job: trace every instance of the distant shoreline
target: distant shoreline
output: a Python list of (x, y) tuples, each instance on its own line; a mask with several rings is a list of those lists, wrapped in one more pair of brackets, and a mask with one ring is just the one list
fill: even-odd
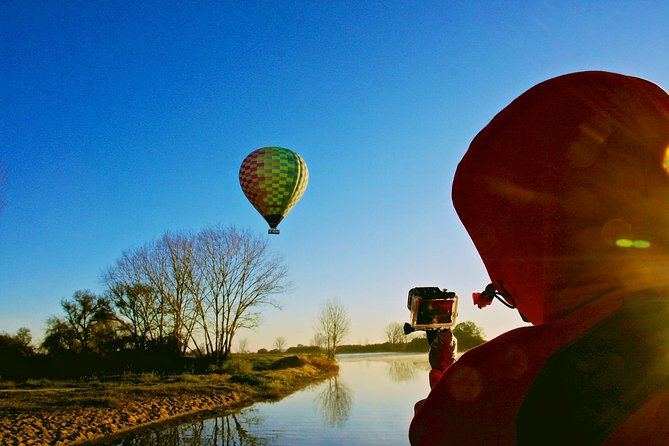
[(0, 437), (6, 445), (100, 445), (122, 440), (124, 435), (160, 424), (211, 414), (239, 410), (256, 402), (278, 400), (305, 387), (335, 375), (338, 369), (337, 365), (319, 356), (280, 356), (264, 370), (254, 370), (236, 374), (181, 375), (160, 376), (147, 374), (85, 382), (78, 381), (55, 383), (44, 382), (42, 387), (0, 389)]

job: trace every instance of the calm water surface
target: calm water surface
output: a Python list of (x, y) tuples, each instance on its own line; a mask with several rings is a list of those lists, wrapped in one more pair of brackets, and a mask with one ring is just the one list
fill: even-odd
[(258, 403), (241, 411), (145, 433), (124, 440), (117, 445), (130, 446), (193, 446), (244, 445), (408, 445), (407, 433), (415, 402), (425, 397), (428, 391), (428, 369), (427, 354), (359, 354), (338, 356), (340, 371), (338, 376), (320, 384), (296, 393), (278, 402), (272, 403)]

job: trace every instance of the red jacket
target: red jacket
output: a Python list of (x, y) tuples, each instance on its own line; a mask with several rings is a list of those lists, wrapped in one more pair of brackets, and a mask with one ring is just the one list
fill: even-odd
[(458, 167), (453, 186), (453, 203), (498, 290), (504, 289), (518, 309), (534, 326), (513, 330), (470, 351), (447, 369), (415, 416), (409, 433), (412, 445), (548, 445), (552, 444), (659, 445), (669, 444), (669, 319), (669, 96), (658, 86), (638, 78), (603, 72), (584, 72), (558, 77), (535, 86), (504, 109), (477, 135)]

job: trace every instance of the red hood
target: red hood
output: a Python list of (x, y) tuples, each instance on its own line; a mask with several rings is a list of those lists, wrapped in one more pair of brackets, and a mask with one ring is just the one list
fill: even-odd
[[(646, 289), (655, 287), (659, 279), (669, 283), (669, 269), (664, 269), (660, 279), (656, 270), (647, 274), (631, 269), (634, 265), (655, 265), (659, 263), (634, 260), (669, 253), (669, 181), (666, 156), (669, 140), (669, 95), (658, 86), (642, 79), (605, 72), (581, 72), (554, 78), (531, 88), (504, 109), (476, 136), (458, 167), (453, 184), (453, 203), (482, 258), (492, 281), (503, 286), (513, 297), (519, 310), (534, 324), (555, 320), (610, 288), (628, 287)], [(621, 271), (628, 268), (626, 279)], [(638, 247), (625, 247), (633, 242)]]

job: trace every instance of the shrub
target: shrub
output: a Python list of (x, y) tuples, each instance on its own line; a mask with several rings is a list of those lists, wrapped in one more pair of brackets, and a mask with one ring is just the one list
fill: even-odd
[(270, 367), (272, 370), (276, 370), (289, 368), (300, 367), (304, 365), (307, 362), (301, 358), (297, 356), (290, 356), (281, 358), (273, 362)]
[(248, 384), (254, 386), (259, 386), (266, 383), (266, 379), (260, 375), (246, 374), (237, 375), (230, 378), (229, 382), (233, 383), (244, 384)]
[(242, 375), (250, 373), (253, 369), (252, 365), (249, 361), (245, 360), (237, 359), (231, 359), (226, 361), (221, 365), (220, 370), (221, 373), (225, 373), (233, 375)]

